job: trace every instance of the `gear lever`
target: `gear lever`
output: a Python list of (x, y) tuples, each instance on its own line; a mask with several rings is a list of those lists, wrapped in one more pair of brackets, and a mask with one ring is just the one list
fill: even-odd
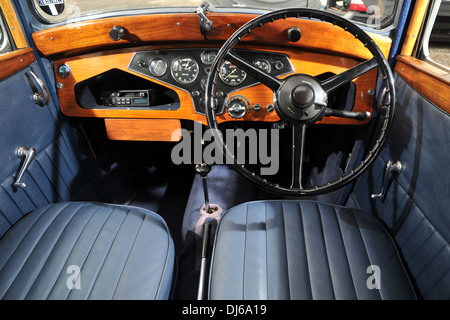
[(207, 183), (207, 176), (211, 170), (211, 166), (210, 165), (205, 163), (200, 163), (202, 164), (197, 164), (195, 167), (196, 173), (199, 174), (202, 179), (205, 199), (205, 209), (207, 213), (212, 213), (212, 210), (210, 206), (209, 199)]

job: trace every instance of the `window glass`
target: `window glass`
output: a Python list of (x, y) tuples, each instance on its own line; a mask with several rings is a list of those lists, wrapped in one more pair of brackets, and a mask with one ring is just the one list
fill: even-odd
[(440, 1), (437, 1), (431, 11), (430, 17), (424, 37), (423, 56), (424, 58), (448, 67), (450, 67), (450, 0), (444, 0)]
[(12, 48), (8, 32), (6, 27), (6, 23), (4, 19), (2, 11), (0, 7), (0, 54), (2, 54), (8, 52), (12, 50)]

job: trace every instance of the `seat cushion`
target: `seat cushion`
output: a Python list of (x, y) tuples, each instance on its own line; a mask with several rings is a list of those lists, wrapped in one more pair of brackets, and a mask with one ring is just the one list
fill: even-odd
[(383, 227), (374, 217), (359, 210), (307, 201), (286, 200), (253, 202), (240, 205), (228, 211), (223, 217), (217, 230), (211, 263), (209, 299), (416, 299), (415, 294), (394, 243)]
[(175, 255), (173, 242), (166, 224), (157, 214), (140, 208), (124, 206), (76, 202), (52, 204), (31, 212), (18, 222), (4, 237), (0, 242), (0, 298), (5, 299), (125, 299), (167, 299), (170, 293), (173, 275)]

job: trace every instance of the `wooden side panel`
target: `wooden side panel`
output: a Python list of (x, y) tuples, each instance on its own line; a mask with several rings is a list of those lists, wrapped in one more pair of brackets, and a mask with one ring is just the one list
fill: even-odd
[(179, 120), (155, 119), (105, 119), (105, 124), (108, 138), (111, 140), (145, 141), (162, 141), (175, 142), (180, 141), (182, 137), (181, 132), (181, 124)]
[(410, 56), (397, 56), (398, 61), (395, 68), (399, 75), (424, 96), (446, 112), (450, 113), (450, 106), (449, 102), (450, 98), (450, 74), (443, 70), (432, 66), (425, 62)]
[(33, 53), (34, 50), (31, 48), (27, 48), (25, 49), (21, 49), (14, 51), (6, 53), (0, 55), (0, 81), (23, 69), (35, 61), (35, 57)]
[(414, 49), (418, 39), (419, 33), (423, 23), (428, 6), (430, 2), (429, 0), (418, 0), (415, 5), (405, 39), (402, 49), (401, 54), (404, 55), (412, 55)]
[[(256, 16), (248, 14), (235, 14), (211, 13), (208, 17), (215, 22), (213, 27), (205, 38), (199, 31), (198, 14), (165, 14), (118, 17), (95, 20), (57, 27), (33, 33), (33, 39), (38, 49), (42, 54), (47, 56), (64, 54), (71, 55), (108, 48), (131, 46), (169, 42), (186, 43), (198, 42), (209, 43), (221, 43), (228, 39), (235, 30)], [(331, 24), (313, 20), (288, 18), (256, 29), (242, 41), (247, 43), (299, 48), (305, 48), (358, 58), (367, 59), (371, 57), (369, 50), (349, 33), (338, 27)], [(387, 57), (391, 44), (391, 39), (371, 33), (372, 37), (384, 53)], [(114, 25), (119, 25), (127, 30), (124, 39), (115, 42), (109, 38), (109, 32)], [(302, 32), (302, 37), (299, 42), (293, 43), (288, 40), (286, 30), (293, 26), (298, 26)]]

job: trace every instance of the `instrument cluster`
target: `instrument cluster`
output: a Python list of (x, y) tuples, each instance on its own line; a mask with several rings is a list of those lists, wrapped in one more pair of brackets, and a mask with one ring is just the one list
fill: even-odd
[[(210, 66), (213, 62), (217, 54), (218, 50), (214, 49), (181, 49), (175, 50), (163, 50), (139, 52), (135, 53), (129, 67), (130, 70), (137, 72), (146, 76), (171, 85), (188, 92), (192, 99), (196, 112), (204, 115), (204, 102), (203, 97), (208, 75), (211, 70)], [(220, 67), (219, 74), (220, 81), (218, 81), (216, 89), (216, 113), (219, 114), (223, 113), (226, 102), (232, 93), (243, 88), (260, 83), (244, 71), (229, 61), (225, 60)], [(294, 71), (289, 59), (286, 55), (278, 53), (247, 50), (235, 50), (234, 52), (243, 59), (264, 71), (274, 76), (279, 76), (290, 73)]]

